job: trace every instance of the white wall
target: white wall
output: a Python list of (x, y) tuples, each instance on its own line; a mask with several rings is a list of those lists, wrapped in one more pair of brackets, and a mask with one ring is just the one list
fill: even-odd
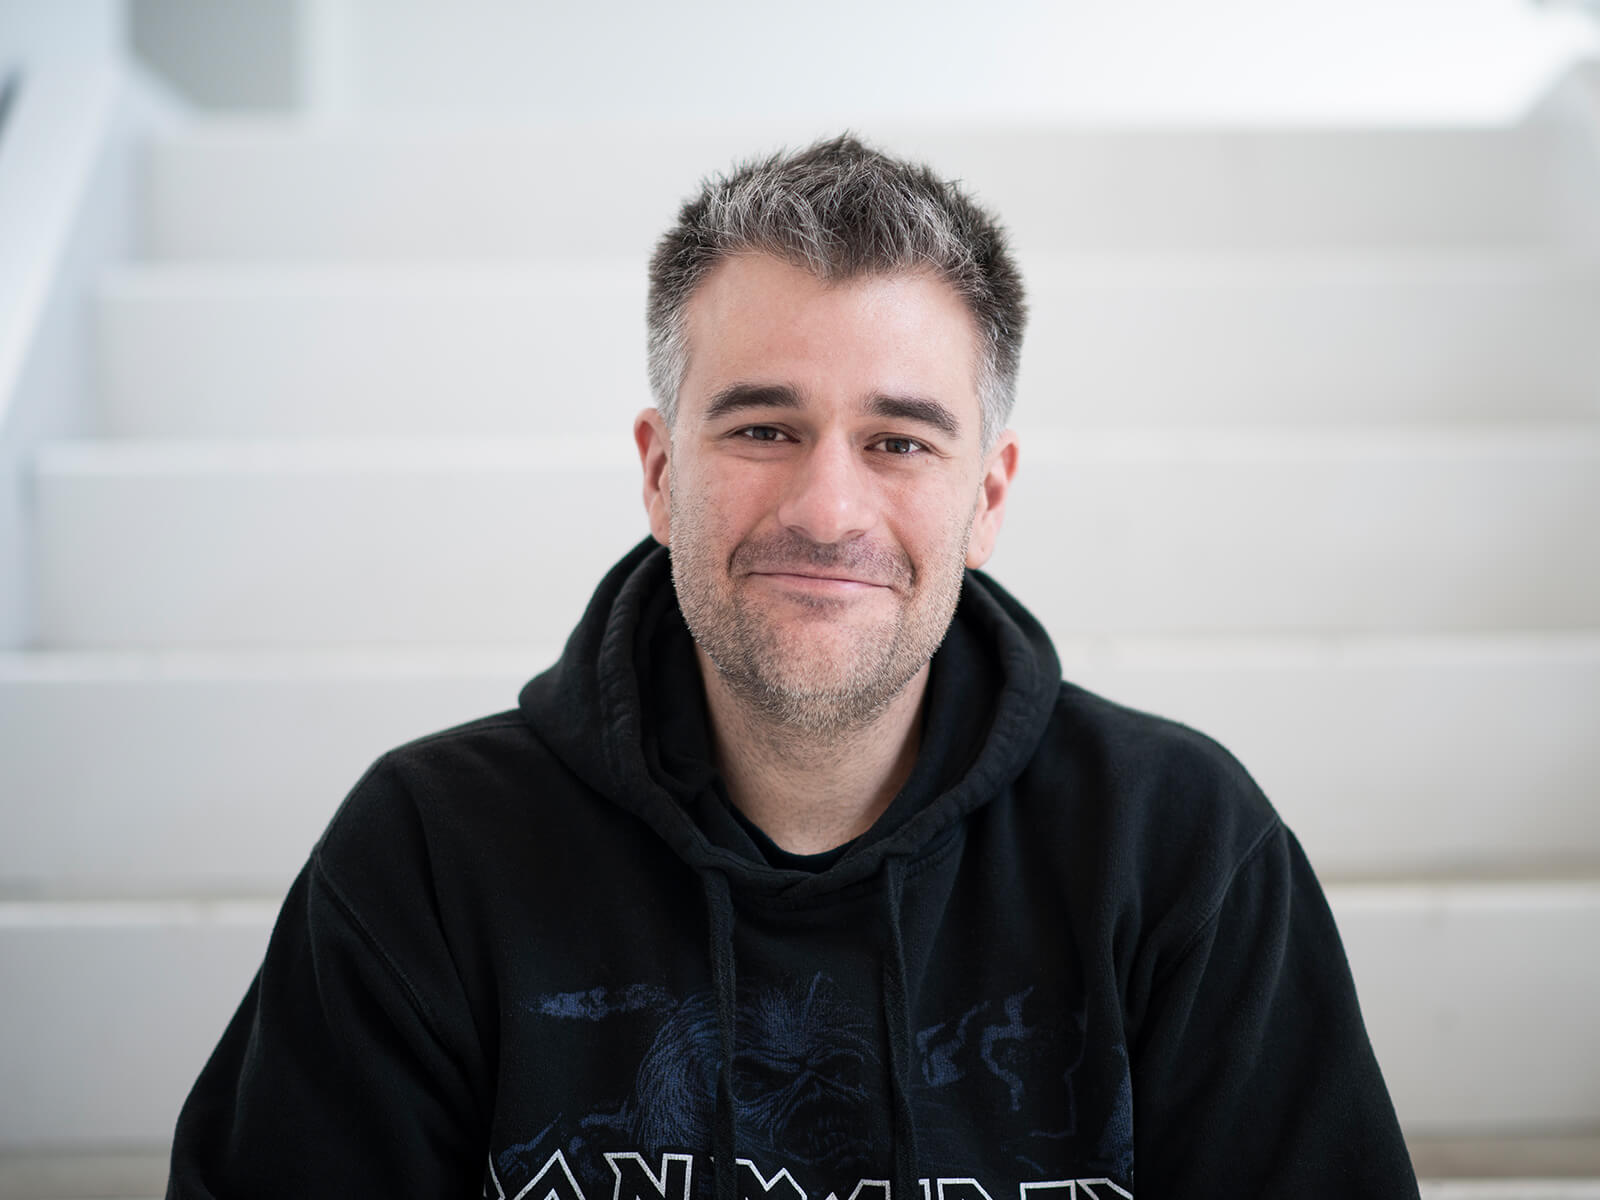
[(314, 113), (336, 116), (482, 113), (543, 118), (802, 118), (827, 123), (894, 117), (1014, 117), (1097, 121), (1387, 123), (1499, 121), (1520, 113), (1565, 63), (1597, 44), (1596, 25), (1570, 6), (1511, 0), (997, 0), (981, 7), (968, 0), (811, 0), (805, 5), (752, 5), (746, 0), (617, 0), (589, 5), (482, 0), (301, 0), (304, 37), (306, 104)]
[(118, 0), (0, 0), (0, 72), (19, 62), (55, 61), (109, 55), (117, 51), (123, 40), (123, 4)]

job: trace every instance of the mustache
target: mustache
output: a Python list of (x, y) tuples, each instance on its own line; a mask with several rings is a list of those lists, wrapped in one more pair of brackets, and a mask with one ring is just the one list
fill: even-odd
[(734, 573), (762, 573), (791, 571), (797, 568), (837, 571), (843, 576), (885, 586), (906, 586), (914, 582), (915, 571), (908, 557), (900, 550), (858, 540), (830, 543), (817, 543), (792, 530), (748, 539), (736, 546), (730, 561)]

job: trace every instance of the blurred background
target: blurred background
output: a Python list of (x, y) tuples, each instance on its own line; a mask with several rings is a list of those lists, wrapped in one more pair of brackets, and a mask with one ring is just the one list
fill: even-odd
[(1330, 893), (1401, 1119), (1431, 1197), (1600, 1196), (1600, 5), (1520, 0), (1087, 0), (756, 5), (723, 0), (563, 5), (502, 0), (0, 0), (0, 1197), (158, 1196), (176, 1108), (257, 966), (279, 898), (347, 788), (387, 746), (513, 704), (519, 684), (553, 658), (603, 569), (646, 531), (627, 426), (646, 402), (642, 311), (648, 247), (699, 178), (739, 158), (850, 129), (962, 180), (1011, 226), (1033, 301), (1017, 411), (1023, 469), (993, 572), (1041, 616), (1075, 681), (1203, 728), (1240, 754), (1300, 836)]

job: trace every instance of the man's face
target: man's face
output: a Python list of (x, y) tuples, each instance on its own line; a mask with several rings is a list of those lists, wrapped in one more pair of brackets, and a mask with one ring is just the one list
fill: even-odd
[(700, 649), (738, 694), (777, 718), (819, 731), (852, 727), (875, 715), (925, 667), (955, 611), (964, 565), (980, 566), (992, 551), (1017, 453), (1010, 433), (985, 455), (980, 444), (977, 334), (963, 302), (946, 283), (924, 274), (873, 275), (832, 285), (769, 255), (744, 255), (724, 261), (705, 279), (687, 307), (689, 361), (671, 434), (653, 408), (635, 423), (653, 535), (669, 546), (680, 607)]

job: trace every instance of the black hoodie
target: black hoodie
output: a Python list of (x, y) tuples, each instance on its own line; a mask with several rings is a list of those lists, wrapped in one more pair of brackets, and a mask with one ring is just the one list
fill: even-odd
[(557, 664), (525, 687), (519, 709), (406, 745), (377, 762), (340, 809), (287, 898), (262, 968), (178, 1120), (169, 1197), (482, 1196), (547, 1200), (904, 1200), (1077, 1200), (1088, 1197), (1416, 1197), (1415, 1178), (1366, 1035), (1333, 921), (1304, 855), (1245, 772), (1216, 744), (1181, 726), (1121, 708), (1061, 682), (1055, 652), (1034, 618), (989, 579), (972, 572), (930, 676), (920, 757), (904, 789), (870, 831), (838, 852), (806, 858), (785, 854), (731, 807), (710, 759), (703, 692), (662, 549), (645, 542), (608, 574)]

